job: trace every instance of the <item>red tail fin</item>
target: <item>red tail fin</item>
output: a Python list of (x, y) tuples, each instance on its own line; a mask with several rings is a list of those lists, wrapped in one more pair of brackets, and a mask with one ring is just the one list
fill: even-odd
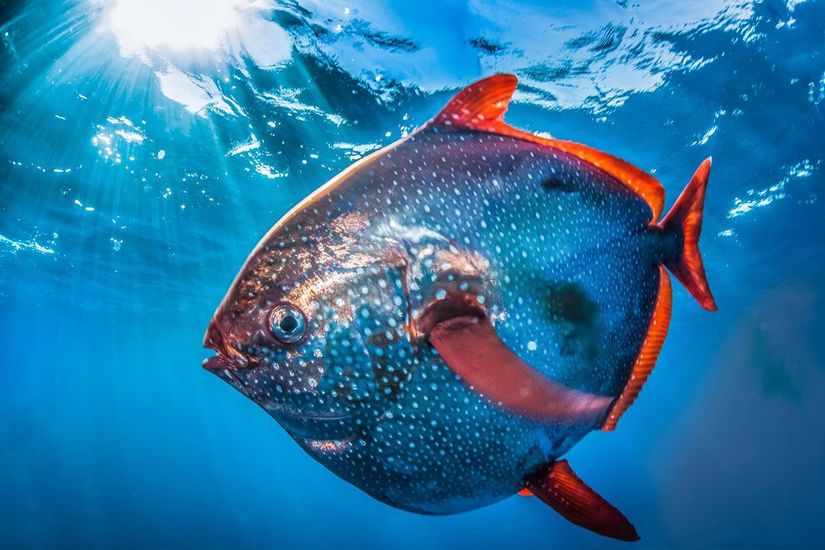
[(698, 247), (698, 241), (702, 224), (705, 193), (712, 159), (707, 158), (698, 168), (690, 181), (672, 208), (658, 225), (666, 232), (675, 232), (681, 235), (682, 249), (674, 258), (665, 261), (665, 265), (687, 289), (703, 308), (714, 312), (717, 308), (708, 284)]

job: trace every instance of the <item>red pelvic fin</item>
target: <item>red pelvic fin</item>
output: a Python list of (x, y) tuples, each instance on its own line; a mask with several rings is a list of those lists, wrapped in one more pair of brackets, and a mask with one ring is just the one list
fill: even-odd
[(438, 322), (429, 331), (429, 340), (448, 367), (476, 391), (494, 403), (516, 415), (544, 422), (570, 421), (575, 422), (601, 422), (613, 401), (612, 397), (601, 396), (569, 388), (548, 378), (526, 363), (504, 344), (488, 318), (463, 315)]
[(676, 232), (681, 236), (682, 246), (679, 254), (665, 262), (666, 266), (687, 289), (690, 294), (707, 310), (716, 311), (717, 307), (708, 284), (698, 246), (698, 242), (702, 226), (704, 199), (712, 159), (707, 158), (698, 168), (690, 181), (670, 211), (658, 225), (666, 232)]
[(669, 276), (664, 266), (659, 266), (660, 275), (658, 296), (647, 334), (633, 368), (630, 377), (618, 399), (613, 406), (602, 428), (603, 431), (614, 431), (619, 419), (632, 405), (647, 379), (652, 372), (665, 339), (668, 329), (671, 315), (672, 303), (672, 290)]
[(639, 537), (634, 527), (623, 514), (585, 484), (572, 470), (565, 459), (554, 463), (527, 481), (526, 486), (533, 494), (550, 506), (570, 522), (602, 535), (624, 541), (637, 541)]

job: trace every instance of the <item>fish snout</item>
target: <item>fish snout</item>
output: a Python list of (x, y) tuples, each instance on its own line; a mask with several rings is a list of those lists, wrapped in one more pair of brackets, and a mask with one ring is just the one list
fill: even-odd
[(208, 327), (204, 337), (203, 346), (220, 352), (222, 350), (224, 339), (217, 322), (216, 318), (213, 318)]
[(211, 349), (217, 352), (215, 356), (205, 359), (202, 364), (202, 367), (212, 372), (219, 372), (231, 369), (243, 368), (247, 366), (248, 362), (243, 356), (234, 349), (228, 341), (223, 332), (216, 316), (210, 323), (205, 335), (203, 344), (205, 348)]

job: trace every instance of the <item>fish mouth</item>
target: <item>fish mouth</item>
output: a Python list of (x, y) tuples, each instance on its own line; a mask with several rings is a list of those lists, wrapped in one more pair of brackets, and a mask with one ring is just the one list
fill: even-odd
[(242, 366), (239, 363), (233, 360), (228, 352), (236, 352), (226, 345), (226, 340), (218, 322), (218, 317), (222, 309), (222, 305), (212, 318), (204, 336), (203, 343), (204, 348), (210, 349), (216, 352), (214, 356), (204, 359), (201, 364), (202, 368), (214, 374), (237, 389), (239, 391), (243, 392), (244, 383), (236, 374), (235, 370)]
[(218, 372), (231, 369), (236, 367), (233, 362), (220, 353), (219, 353), (211, 357), (204, 359), (202, 363), (203, 368), (211, 372)]
[(204, 336), (203, 345), (206, 349), (211, 349), (217, 352), (215, 356), (205, 359), (202, 363), (203, 368), (217, 374), (221, 372), (230, 371), (233, 369), (244, 368), (248, 365), (248, 361), (242, 356), (230, 345), (218, 322), (217, 314), (211, 321)]

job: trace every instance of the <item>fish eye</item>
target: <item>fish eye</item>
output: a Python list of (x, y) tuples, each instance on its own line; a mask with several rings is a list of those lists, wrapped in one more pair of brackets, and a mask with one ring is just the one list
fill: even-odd
[(270, 330), (274, 337), (280, 342), (284, 344), (294, 344), (300, 341), (305, 335), (307, 327), (306, 318), (301, 310), (289, 303), (282, 303), (275, 306), (270, 316)]

